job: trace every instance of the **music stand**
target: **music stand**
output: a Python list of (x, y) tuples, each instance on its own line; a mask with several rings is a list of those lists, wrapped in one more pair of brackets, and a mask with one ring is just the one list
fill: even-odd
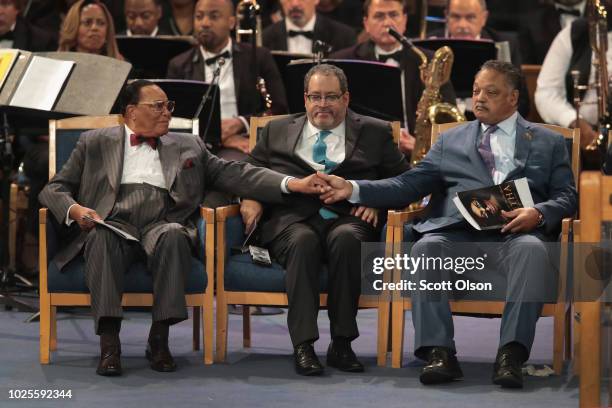
[(146, 79), (165, 78), (170, 60), (180, 54), (187, 51), (193, 47), (194, 41), (192, 37), (180, 36), (122, 36), (116, 37), (119, 50), (126, 60), (130, 62), (133, 66), (133, 71), (130, 77)]
[[(187, 80), (178, 80), (156, 79), (151, 81), (155, 83), (167, 94), (169, 100), (174, 100), (177, 102), (173, 115), (177, 117), (186, 118), (193, 118), (202, 99), (210, 84), (201, 81)], [(199, 116), (199, 137), (204, 138), (203, 132), (210, 117), (210, 123), (206, 140), (202, 140), (210, 147), (217, 148), (221, 143), (221, 124), (220, 105), (218, 85), (213, 86), (218, 88), (211, 93), (211, 95), (218, 95), (212, 103), (207, 103)]]
[(431, 38), (433, 39), (413, 40), (414, 45), (433, 51), (435, 51), (443, 46), (447, 46), (451, 48), (454, 54), (454, 61), (450, 79), (456, 94), (460, 98), (466, 98), (471, 97), (474, 78), (477, 73), (485, 62), (492, 59), (497, 59), (497, 50), (494, 42), (489, 40), (476, 40), (445, 38)]
[[(2, 85), (0, 92), (0, 112), (4, 115), (11, 112), (11, 117), (19, 117), (28, 122), (54, 119), (80, 115), (104, 115), (109, 113), (124, 83), (131, 68), (131, 64), (111, 58), (98, 55), (66, 52), (48, 53), (34, 53), (18, 50), (18, 56), (9, 71), (3, 72)], [(48, 71), (35, 73), (34, 66), (53, 66), (49, 61), (35, 61), (37, 56), (73, 62), (63, 81), (63, 85), (54, 89), (51, 94), (52, 104), (49, 109), (35, 108), (31, 106), (38, 106), (36, 96), (31, 96), (31, 103), (16, 102), (25, 100), (29, 95), (35, 95), (32, 91), (32, 83), (49, 81)], [(3, 236), (0, 240), (0, 266), (2, 278), (0, 301), (7, 307), (16, 307), (21, 310), (36, 311), (33, 307), (13, 298), (13, 292), (9, 287), (15, 276), (15, 271), (6, 266), (8, 240)], [(7, 177), (0, 179), (3, 201), (3, 210), (6, 215), (3, 219), (0, 233), (4, 234), (6, 229), (4, 224), (8, 218), (8, 189), (10, 188)], [(95, 96), (91, 93), (82, 91), (95, 88)], [(2, 131), (6, 132), (8, 126), (5, 121)], [(0, 139), (6, 139), (5, 132)], [(34, 315), (30, 321), (38, 316)]]
[[(349, 107), (355, 112), (388, 121), (403, 120), (401, 77), (401, 72), (399, 68), (378, 62), (373, 61), (328, 59), (322, 62), (337, 66), (345, 72), (349, 86), (350, 98)], [(289, 63), (287, 70), (286, 88), (290, 113), (304, 112), (304, 95), (303, 80), (306, 73), (316, 63), (310, 60), (294, 60)]]

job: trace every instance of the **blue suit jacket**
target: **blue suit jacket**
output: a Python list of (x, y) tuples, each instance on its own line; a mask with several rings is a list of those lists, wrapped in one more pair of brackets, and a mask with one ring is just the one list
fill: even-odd
[[(472, 121), (458, 126), (442, 134), (422, 161), (412, 169), (396, 177), (375, 181), (358, 181), (360, 192), (360, 202), (367, 206), (391, 208), (405, 206), (432, 193), (428, 218), (418, 222), (414, 227), (421, 234), (463, 223), (463, 218), (452, 201), (457, 192), (495, 185), (477, 149), (477, 143), (480, 130), (480, 121)], [(526, 121), (519, 115), (517, 121), (515, 157), (516, 168), (507, 176), (506, 181), (526, 177), (537, 209), (543, 213), (546, 228), (545, 233), (552, 234), (557, 231), (563, 218), (575, 214), (577, 207), (577, 196), (567, 150), (562, 136), (547, 129)]]

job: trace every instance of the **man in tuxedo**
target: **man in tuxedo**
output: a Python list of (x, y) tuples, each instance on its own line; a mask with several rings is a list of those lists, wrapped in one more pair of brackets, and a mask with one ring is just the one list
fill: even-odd
[[(485, 0), (449, 0), (445, 13), (447, 22), (446, 28), (434, 31), (430, 33), (430, 37), (450, 38), (476, 40), (484, 39), (496, 42), (507, 42), (509, 47), (511, 62), (520, 69), (522, 61), (517, 36), (512, 33), (498, 31), (486, 26), (489, 14)], [(522, 82), (518, 110), (521, 115), (527, 116), (529, 112), (529, 98), (526, 83)], [(466, 114), (468, 117), (473, 118), (472, 103), (471, 97), (466, 99), (457, 101), (459, 106), (465, 106)], [(460, 64), (461, 56), (456, 56), (455, 62)]]
[[(400, 147), (403, 152), (409, 153), (414, 146), (414, 138), (411, 134), (415, 131), (416, 112), (418, 102), (423, 92), (424, 87), (420, 77), (419, 67), (421, 60), (412, 50), (406, 49), (395, 38), (388, 34), (388, 27), (393, 28), (400, 33), (405, 33), (407, 21), (407, 9), (405, 3), (401, 0), (364, 0), (364, 27), (370, 38), (367, 42), (360, 43), (352, 47), (341, 50), (332, 54), (330, 58), (378, 61), (399, 67), (404, 72), (405, 94), (405, 110), (407, 118), (406, 131), (402, 132)], [(450, 82), (441, 86), (441, 93), (444, 101), (455, 104), (455, 94)], [(430, 60), (433, 55), (430, 51), (422, 50)]]
[[(200, 0), (196, 3), (194, 22), (194, 34), (199, 43), (198, 47), (179, 55), (170, 61), (168, 69), (168, 78), (197, 80), (211, 82), (213, 78), (213, 71), (220, 66), (221, 57), (225, 63), (220, 67), (219, 84), (220, 89), (222, 145), (228, 150), (219, 152), (220, 157), (235, 159), (243, 159), (248, 152), (248, 132), (250, 116), (263, 114), (266, 110), (262, 97), (256, 86), (258, 76), (264, 79), (272, 101), (272, 107), (266, 114), (282, 114), (288, 111), (284, 87), (277, 67), (269, 51), (259, 47), (255, 50), (247, 43), (234, 43), (230, 37), (231, 30), (235, 27), (236, 21), (232, 0)], [(256, 54), (253, 61), (254, 50)]]
[(124, 32), (117, 33), (120, 35), (125, 35), (129, 36), (138, 35), (154, 37), (160, 35), (172, 35), (172, 33), (159, 26), (159, 22), (162, 16), (162, 4), (161, 0), (125, 0), (124, 6), (124, 10), (127, 28)]
[[(158, 86), (146, 80), (137, 80), (125, 88), (121, 106), (126, 125), (84, 132), (67, 162), (40, 194), (40, 202), (48, 207), (58, 222), (69, 226), (76, 222), (81, 231), (54, 259), (60, 269), (82, 252), (85, 262), (85, 279), (91, 294), (91, 305), (96, 332), (100, 337), (101, 355), (97, 370), (98, 375), (108, 376), (121, 374), (119, 333), (122, 315), (121, 303), (125, 273), (136, 260), (145, 261), (152, 275), (153, 285), (152, 323), (146, 351), (152, 369), (163, 372), (174, 371), (176, 367), (168, 346), (168, 327), (187, 318), (184, 289), (186, 272), (191, 269), (191, 257), (197, 242), (197, 211), (205, 190), (212, 187), (264, 201), (283, 202), (282, 192), (315, 192), (313, 177), (306, 180), (293, 179), (286, 181), (284, 175), (244, 163), (226, 162), (209, 153), (200, 139), (191, 135), (167, 132), (174, 104)], [(105, 221), (139, 238), (139, 243), (126, 240), (108, 229), (94, 224), (87, 217)]]
[[(269, 248), (271, 255), (286, 269), (286, 286), (289, 307), (287, 321), (294, 350), (295, 370), (302, 375), (318, 375), (324, 371), (313, 349), (313, 344), (318, 338), (319, 278), (324, 262), (328, 267), (328, 314), (330, 321), (332, 341), (327, 351), (327, 364), (343, 371), (354, 372), (363, 371), (363, 367), (352, 350), (350, 342), (359, 336), (356, 319), (361, 282), (359, 250), (362, 242), (378, 240), (384, 216), (374, 209), (342, 203), (332, 206), (322, 206), (317, 197), (291, 196), (281, 204), (264, 205), (252, 200), (241, 200), (241, 211), (247, 230), (251, 229), (261, 217), (261, 242)], [(306, 177), (318, 171), (354, 178), (375, 179), (399, 174), (410, 167), (395, 144), (389, 124), (376, 119), (356, 114), (348, 110), (349, 96), (346, 77), (342, 70), (332, 65), (322, 64), (310, 69), (304, 80), (304, 98), (306, 113), (272, 121), (265, 127), (260, 138), (248, 159), (250, 163), (297, 177)]]
[[(593, 67), (593, 56), (590, 44), (589, 23), (587, 18), (580, 18), (575, 20), (560, 31), (555, 38), (550, 47), (542, 65), (537, 81), (535, 96), (535, 103), (540, 115), (545, 122), (566, 127), (580, 127), (582, 147), (585, 147), (598, 137), (598, 133), (593, 128), (598, 125), (601, 119), (598, 115), (597, 100), (597, 90), (592, 86), (595, 82), (596, 71)], [(578, 119), (573, 100), (574, 95), (573, 78), (570, 73), (575, 70), (579, 72), (578, 85), (592, 85), (588, 90), (578, 92), (581, 99), (580, 117)], [(608, 42), (612, 40), (612, 17), (608, 14)], [(612, 10), (612, 0), (605, 0), (603, 3), (610, 14)], [(612, 49), (608, 48), (606, 56), (609, 65), (612, 61)]]
[(519, 27), (519, 41), (523, 63), (541, 65), (555, 37), (561, 30), (569, 25), (575, 20), (583, 16), (586, 4), (586, 0), (557, 0), (551, 3), (547, 3), (537, 7), (522, 16)]
[(285, 19), (267, 27), (263, 32), (263, 45), (272, 50), (281, 50), (296, 53), (307, 54), (316, 52), (316, 42), (321, 41), (329, 45), (332, 52), (351, 46), (356, 43), (356, 35), (355, 30), (344, 24), (318, 14), (315, 10), (320, 0), (280, 0)]
[(53, 51), (57, 49), (57, 34), (47, 32), (30, 24), (20, 15), (23, 11), (26, 2), (22, 0), (5, 0), (0, 3), (0, 48), (13, 48), (36, 52)]
[[(476, 76), (473, 91), (477, 120), (460, 125), (442, 134), (426, 156), (415, 168), (395, 178), (376, 181), (346, 181), (334, 176), (319, 174), (334, 188), (320, 197), (328, 204), (345, 199), (371, 207), (401, 207), (431, 194), (429, 216), (413, 225), (419, 239), (412, 245), (410, 256), (429, 258), (453, 254), (453, 246), (461, 242), (496, 243), (495, 251), (488, 251), (487, 267), (493, 266), (505, 275), (506, 281), (505, 293), (506, 303), (502, 318), (500, 342), (493, 373), (493, 382), (504, 387), (523, 387), (521, 365), (528, 359), (543, 301), (556, 278), (545, 242), (556, 240), (562, 218), (573, 215), (577, 208), (577, 195), (563, 136), (526, 121), (516, 112), (521, 72), (512, 64), (498, 61), (487, 61)], [(420, 375), (421, 382), (425, 384), (448, 382), (463, 376), (455, 354), (452, 318), (448, 300), (451, 295), (448, 291), (417, 291), (411, 292), (413, 322), (415, 329), (415, 355), (427, 362)], [(452, 201), (458, 192), (481, 188), (526, 177), (535, 206), (501, 213), (508, 220), (501, 230), (478, 231), (468, 225)], [(428, 268), (416, 267), (415, 282), (424, 279), (432, 283), (455, 280), (457, 275), (450, 270), (442, 270), (438, 267)], [(490, 278), (493, 271), (485, 269), (481, 273)]]

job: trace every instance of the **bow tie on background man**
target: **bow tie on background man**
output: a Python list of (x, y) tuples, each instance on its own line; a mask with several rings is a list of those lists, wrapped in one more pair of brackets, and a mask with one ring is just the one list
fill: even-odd
[(289, 30), (288, 35), (289, 37), (293, 37), (300, 36), (300, 35), (312, 40), (314, 36), (313, 31), (303, 31)]
[(136, 146), (140, 145), (144, 143), (148, 144), (152, 149), (156, 149), (158, 145), (158, 138), (156, 137), (145, 137), (141, 135), (134, 134), (130, 134), (130, 145), (132, 146)]
[(226, 51), (222, 53), (210, 58), (205, 59), (206, 66), (207, 65), (211, 65), (217, 62), (220, 58), (229, 59), (231, 58), (231, 55), (229, 51)]
[(378, 57), (378, 61), (381, 62), (385, 62), (389, 59), (392, 59), (400, 63), (402, 54), (401, 50), (390, 54), (379, 54)]
[(577, 9), (567, 9), (562, 7), (558, 7), (556, 8), (560, 15), (564, 14), (571, 15), (578, 17), (581, 17), (581, 14), (579, 10)]
[(14, 39), (14, 33), (13, 31), (9, 31), (1, 35), (0, 36), (0, 41), (7, 40), (13, 41)]

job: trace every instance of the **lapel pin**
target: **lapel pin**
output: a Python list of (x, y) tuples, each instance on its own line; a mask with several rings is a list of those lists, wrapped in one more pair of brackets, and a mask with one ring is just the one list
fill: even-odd
[(533, 133), (532, 135), (531, 131), (527, 130), (524, 134), (523, 136), (526, 140), (531, 141), (533, 138)]

